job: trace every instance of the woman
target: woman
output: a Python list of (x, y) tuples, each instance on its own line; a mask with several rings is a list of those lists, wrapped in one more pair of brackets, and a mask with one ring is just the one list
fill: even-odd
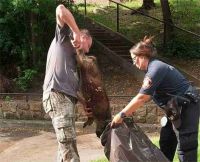
[[(139, 92), (121, 112), (116, 115), (112, 121), (111, 126), (113, 127), (117, 124), (121, 123), (124, 117), (131, 116), (137, 109), (145, 104), (145, 102), (150, 101), (152, 98), (158, 106), (167, 110), (168, 106), (172, 99), (176, 99), (177, 103), (173, 105), (173, 111), (177, 109), (177, 114), (174, 116), (169, 116), (168, 110), (166, 111), (167, 117), (173, 121), (171, 126), (171, 121), (164, 127), (161, 129), (160, 144), (161, 149), (168, 159), (172, 162), (176, 147), (178, 140), (178, 148), (179, 160), (182, 162), (191, 161), (189, 162), (197, 161), (198, 135), (199, 111), (199, 103), (198, 94), (196, 91), (179, 71), (172, 66), (165, 63), (155, 58), (157, 52), (152, 42), (152, 37), (148, 38), (144, 37), (143, 41), (141, 41), (135, 45), (130, 49), (131, 56), (133, 60), (134, 65), (141, 70), (145, 72), (145, 75), (142, 86)], [(179, 97), (186, 100), (177, 101)], [(194, 98), (190, 97), (194, 95)]]

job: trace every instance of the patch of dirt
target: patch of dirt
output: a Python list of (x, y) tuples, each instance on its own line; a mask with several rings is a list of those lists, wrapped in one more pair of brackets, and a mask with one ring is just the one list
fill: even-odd
[(125, 71), (120, 66), (113, 63), (112, 60), (108, 59), (104, 54), (99, 54), (98, 52), (94, 54), (97, 57), (99, 66), (103, 75), (103, 79), (106, 90), (109, 96), (110, 95), (132, 95), (134, 96), (139, 91), (141, 84), (142, 83), (139, 83), (133, 75), (131, 75)]
[(192, 75), (198, 79), (200, 79), (200, 59), (188, 59), (184, 58), (186, 59), (178, 58), (174, 58), (170, 60), (170, 61), (179, 67), (183, 69), (188, 73)]
[[(120, 66), (113, 63), (112, 60), (108, 59), (106, 55), (98, 52), (96, 52), (94, 53), (97, 58), (98, 64), (103, 75), (103, 80), (106, 91), (109, 98), (110, 102), (111, 103), (115, 105), (119, 105), (123, 108), (138, 92), (140, 88), (141, 84), (141, 83), (136, 80), (136, 78), (125, 71)], [(126, 97), (121, 97), (123, 96), (128, 96)]]

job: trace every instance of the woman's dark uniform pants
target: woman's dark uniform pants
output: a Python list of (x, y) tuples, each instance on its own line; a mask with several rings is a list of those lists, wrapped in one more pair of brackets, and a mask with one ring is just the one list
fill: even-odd
[(177, 151), (179, 156), (179, 160), (182, 162), (197, 162), (197, 158), (198, 140), (198, 130), (199, 122), (200, 106), (199, 102), (197, 103), (191, 102), (190, 104), (182, 108), (181, 117), (182, 125), (178, 128), (173, 127), (173, 126), (170, 121), (168, 122), (166, 126), (161, 128), (160, 137), (160, 142), (159, 140), (161, 150), (170, 161), (173, 161), (174, 154), (175, 154), (177, 142), (178, 144)]

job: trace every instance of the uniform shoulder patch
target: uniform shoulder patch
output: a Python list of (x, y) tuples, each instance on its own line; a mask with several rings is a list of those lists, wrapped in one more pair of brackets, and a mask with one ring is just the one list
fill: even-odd
[(150, 77), (146, 76), (145, 77), (143, 81), (142, 87), (143, 89), (147, 89), (151, 87), (152, 85), (152, 81)]

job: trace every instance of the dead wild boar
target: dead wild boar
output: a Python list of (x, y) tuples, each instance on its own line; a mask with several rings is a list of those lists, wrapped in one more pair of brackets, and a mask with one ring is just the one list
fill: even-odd
[(96, 57), (92, 56), (86, 56), (81, 50), (77, 50), (77, 60), (79, 67), (80, 74), (81, 80), (81, 94), (83, 95), (78, 94), (78, 100), (82, 103), (84, 107), (88, 108), (92, 108), (91, 109), (93, 116), (94, 117), (88, 117), (88, 120), (85, 122), (83, 127), (86, 127), (87, 125), (91, 125), (95, 120), (96, 126), (96, 134), (99, 138), (102, 133), (107, 125), (111, 120), (111, 114), (109, 102), (103, 83), (101, 73), (98, 67)]

